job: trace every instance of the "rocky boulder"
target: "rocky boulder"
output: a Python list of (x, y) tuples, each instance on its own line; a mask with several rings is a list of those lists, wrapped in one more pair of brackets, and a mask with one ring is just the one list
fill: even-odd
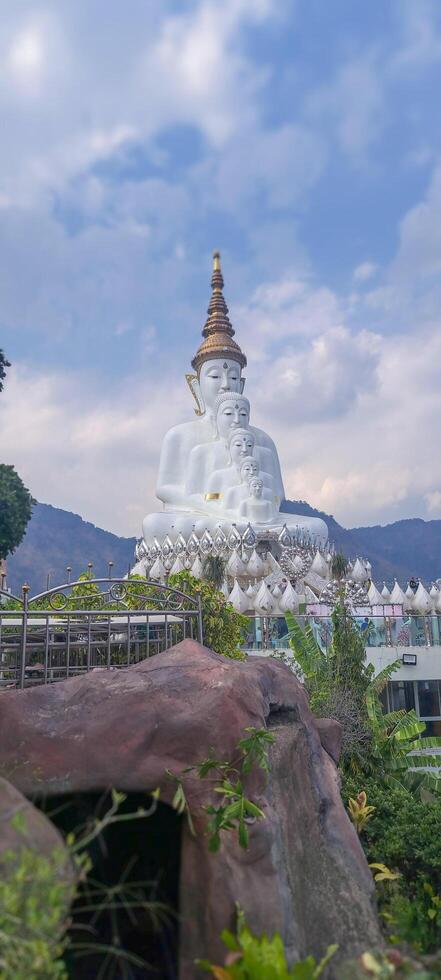
[(224, 833), (220, 852), (212, 855), (208, 850), (203, 807), (214, 799), (210, 783), (192, 774), (184, 776), (186, 795), (194, 817), (195, 837), (184, 820), (180, 883), (180, 977), (193, 980), (197, 956), (221, 963), (224, 953), (219, 934), (224, 927), (234, 928), (236, 902), (243, 908), (250, 927), (257, 933), (280, 931), (292, 959), (312, 953), (319, 957), (330, 943), (338, 943), (340, 958), (355, 956), (380, 940), (373, 900), (373, 883), (359, 841), (342, 805), (335, 761), (338, 751), (338, 730), (334, 723), (317, 722), (310, 711), (304, 689), (285, 665), (272, 659), (227, 660), (190, 640), (128, 669), (95, 672), (57, 684), (6, 693), (1, 699), (0, 734), (0, 764), (8, 763), (14, 784), (26, 795), (77, 792), (115, 787), (124, 791), (161, 789), (161, 800), (171, 803), (175, 788), (165, 770), (179, 774), (190, 765), (202, 761), (212, 751), (220, 760), (235, 760), (237, 744), (247, 727), (268, 728), (275, 734), (269, 777), (255, 769), (247, 778), (247, 794), (263, 809), (266, 819), (251, 824), (249, 849), (242, 851), (233, 832)]

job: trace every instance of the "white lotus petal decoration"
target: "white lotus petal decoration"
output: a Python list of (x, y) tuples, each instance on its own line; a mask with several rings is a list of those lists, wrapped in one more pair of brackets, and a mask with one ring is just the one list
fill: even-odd
[(381, 592), (382, 597), (385, 603), (389, 603), (391, 600), (391, 594), (385, 582), (383, 584), (383, 588)]
[(228, 600), (233, 606), (237, 612), (244, 613), (250, 608), (250, 600), (243, 590), (241, 588), (236, 579), (232, 590), (228, 598)]

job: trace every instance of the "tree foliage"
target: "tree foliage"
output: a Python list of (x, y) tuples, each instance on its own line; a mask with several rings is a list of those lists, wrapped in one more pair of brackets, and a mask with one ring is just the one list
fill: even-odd
[(183, 571), (169, 577), (168, 584), (172, 587), (180, 590), (189, 595), (200, 596), (201, 600), (203, 625), (204, 643), (215, 652), (229, 658), (243, 660), (247, 657), (240, 648), (249, 620), (241, 614), (236, 612), (231, 604), (226, 601), (222, 593), (213, 585), (203, 580), (198, 580), (187, 571)]
[(226, 563), (225, 559), (220, 556), (212, 555), (207, 555), (204, 559), (202, 564), (203, 572), (203, 576), (205, 580), (219, 590), (224, 582)]
[(0, 393), (3, 389), (3, 382), (5, 378), (6, 374), (6, 369), (11, 366), (9, 361), (7, 360), (3, 350), (0, 348)]
[(4, 559), (17, 548), (23, 537), (32, 512), (32, 507), (35, 502), (12, 465), (0, 464), (0, 559)]
[[(437, 948), (441, 931), (441, 806), (439, 800), (423, 802), (401, 785), (390, 786), (381, 781), (377, 773), (363, 780), (363, 793), (373, 810), (361, 830), (361, 840), (369, 863), (381, 863), (399, 874), (393, 881), (381, 883), (378, 892), (381, 914), (389, 937), (410, 943), (417, 952), (429, 952)], [(359, 782), (352, 777), (345, 777), (343, 788), (343, 798), (346, 803), (359, 792)]]

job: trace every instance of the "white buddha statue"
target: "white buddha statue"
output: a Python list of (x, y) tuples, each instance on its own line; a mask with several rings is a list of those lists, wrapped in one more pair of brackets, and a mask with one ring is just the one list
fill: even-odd
[[(225, 494), (232, 489), (232, 473), (241, 449), (232, 447), (231, 436), (235, 430), (248, 431), (250, 440), (254, 439), (252, 454), (259, 468), (251, 474), (263, 480), (262, 496), (253, 496), (254, 502), (269, 503), (274, 511), (272, 522), (274, 533), (286, 523), (298, 529), (308, 529), (317, 540), (327, 540), (327, 529), (323, 520), (278, 514), (280, 503), (285, 496), (277, 450), (273, 440), (262, 430), (249, 425), (250, 403), (242, 394), (245, 382), (241, 371), (246, 365), (246, 358), (235, 340), (222, 290), (223, 284), (219, 253), (214, 253), (211, 300), (200, 346), (192, 362), (195, 374), (185, 376), (197, 405), (195, 419), (174, 426), (164, 436), (161, 452), (156, 493), (164, 508), (162, 513), (149, 514), (143, 521), (143, 538), (148, 547), (156, 540), (161, 542), (168, 534), (173, 540), (180, 531), (185, 538), (195, 527), (196, 534), (207, 528), (211, 530), (225, 518), (227, 525), (236, 521), (240, 527), (246, 527), (247, 521), (234, 507), (226, 506)], [(222, 473), (219, 489), (214, 486), (217, 473)], [(268, 514), (270, 509), (261, 507), (259, 512)], [(242, 482), (237, 473), (236, 487)], [(244, 500), (242, 493), (236, 505)]]
[(274, 506), (272, 502), (263, 498), (264, 486), (263, 480), (258, 476), (252, 476), (248, 483), (249, 496), (242, 501), (239, 507), (239, 514), (253, 524), (265, 524), (272, 521), (274, 517)]

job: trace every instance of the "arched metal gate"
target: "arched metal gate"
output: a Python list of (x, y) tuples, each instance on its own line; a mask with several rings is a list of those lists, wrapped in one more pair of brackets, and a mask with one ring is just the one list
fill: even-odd
[(200, 599), (156, 582), (137, 579), (94, 579), (84, 578), (72, 583), (67, 583), (29, 598), (29, 586), (23, 585), (21, 598), (0, 590), (0, 688), (17, 687), (51, 683), (95, 669), (118, 669), (127, 667), (159, 652), (188, 637), (203, 642), (202, 617)]

